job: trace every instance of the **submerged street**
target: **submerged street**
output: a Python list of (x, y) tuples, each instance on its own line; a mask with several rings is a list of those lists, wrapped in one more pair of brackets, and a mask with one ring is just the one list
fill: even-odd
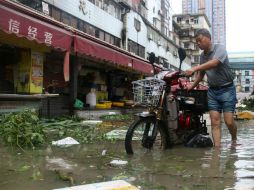
[[(225, 125), (223, 125), (222, 147), (220, 149), (208, 148), (189, 148), (181, 146), (176, 146), (171, 149), (161, 152), (155, 152), (139, 153), (129, 156), (125, 153), (124, 145), (124, 141), (121, 140), (110, 142), (92, 144), (74, 145), (70, 147), (64, 147), (49, 146), (43, 149), (27, 150), (25, 153), (17, 149), (1, 145), (0, 150), (0, 168), (1, 174), (0, 183), (1, 189), (8, 190), (13, 190), (17, 189), (22, 190), (32, 189), (41, 190), (48, 190), (66, 187), (73, 185), (77, 185), (121, 179), (126, 181), (144, 190), (162, 190), (166, 189), (175, 190), (182, 189), (186, 190), (193, 189), (237, 189), (241, 190), (254, 189), (254, 163), (253, 159), (254, 151), (254, 120), (241, 120), (237, 121), (238, 127), (238, 139), (236, 143), (231, 143), (230, 137)], [(109, 165), (112, 160), (121, 160), (128, 161), (128, 164), (122, 167)]]

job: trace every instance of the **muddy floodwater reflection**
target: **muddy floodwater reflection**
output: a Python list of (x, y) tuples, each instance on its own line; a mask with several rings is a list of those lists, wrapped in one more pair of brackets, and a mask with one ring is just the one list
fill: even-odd
[[(226, 127), (223, 125), (222, 146), (220, 149), (208, 148), (188, 148), (181, 146), (176, 146), (172, 149), (162, 152), (148, 152), (144, 154), (140, 152), (130, 157), (125, 153), (123, 141), (99, 143), (98, 144), (78, 145), (66, 148), (62, 148), (51, 146), (38, 150), (22, 152), (16, 149), (0, 145), (0, 169), (1, 173), (0, 182), (0, 189), (7, 190), (30, 190), (34, 189), (39, 190), (47, 190), (69, 186), (120, 179), (125, 180), (138, 187), (145, 190), (162, 190), (166, 189), (175, 190), (182, 189), (186, 190), (193, 189), (228, 189), (254, 189), (254, 120), (248, 121), (238, 121), (238, 138), (237, 142), (232, 143)], [(129, 163), (123, 167), (116, 167), (109, 164), (112, 160), (116, 159), (125, 160)]]

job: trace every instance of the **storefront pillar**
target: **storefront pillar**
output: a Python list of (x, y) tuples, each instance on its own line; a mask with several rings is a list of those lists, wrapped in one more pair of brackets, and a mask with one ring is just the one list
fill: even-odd
[(74, 113), (74, 107), (73, 107), (75, 100), (77, 97), (78, 78), (78, 74), (77, 61), (77, 55), (70, 55), (70, 73), (69, 90), (69, 102), (70, 114), (73, 115)]

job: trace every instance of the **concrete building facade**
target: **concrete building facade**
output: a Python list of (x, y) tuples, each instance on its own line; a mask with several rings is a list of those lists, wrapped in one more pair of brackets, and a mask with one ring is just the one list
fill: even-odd
[(206, 14), (211, 24), (211, 29), (212, 39), (215, 44), (222, 44), (226, 46), (226, 29), (225, 0), (182, 0), (182, 8), (183, 14)]
[(199, 64), (200, 57), (201, 51), (196, 44), (195, 35), (195, 33), (198, 29), (203, 28), (209, 29), (211, 25), (206, 15), (204, 14), (183, 14), (179, 15), (174, 15), (173, 18), (174, 23), (175, 21), (176, 28), (175, 26), (176, 33), (178, 33), (180, 40), (183, 44), (183, 46), (186, 50), (187, 54), (190, 56), (191, 60), (191, 65), (193, 66)]
[(234, 53), (229, 53), (229, 57), (230, 67), (235, 76), (234, 82), (236, 86), (238, 92), (253, 92), (254, 88), (254, 52), (236, 52)]

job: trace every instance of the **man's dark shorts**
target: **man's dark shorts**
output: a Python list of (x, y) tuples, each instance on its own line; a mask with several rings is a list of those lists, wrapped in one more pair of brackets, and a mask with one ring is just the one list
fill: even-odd
[(222, 112), (232, 112), (232, 114), (235, 110), (235, 106), (237, 102), (236, 94), (236, 90), (234, 85), (232, 84), (231, 86), (219, 89), (215, 89), (211, 88), (208, 89), (208, 107), (209, 111), (217, 111), (221, 113)]

